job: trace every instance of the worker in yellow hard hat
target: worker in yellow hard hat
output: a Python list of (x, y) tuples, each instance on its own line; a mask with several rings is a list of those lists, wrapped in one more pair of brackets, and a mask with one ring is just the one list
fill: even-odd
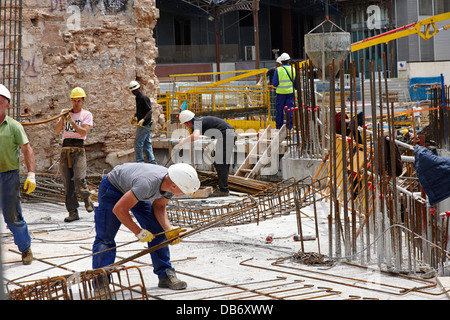
[(76, 87), (72, 89), (70, 96), (71, 99), (83, 98), (87, 98), (86, 97), (85, 91), (82, 88), (78, 87)]
[(85, 205), (85, 209), (89, 212), (94, 211), (94, 207), (86, 181), (86, 158), (84, 146), (84, 142), (90, 129), (93, 125), (93, 118), (92, 113), (82, 108), (86, 99), (86, 93), (81, 87), (74, 87), (70, 94), (70, 98), (72, 105), (72, 109), (62, 109), (60, 120), (56, 124), (54, 129), (56, 134), (63, 132), (62, 150), (60, 156), (60, 170), (64, 184), (65, 194), (65, 205), (70, 215), (63, 220), (66, 222), (71, 222), (79, 219), (78, 209), (79, 205), (77, 195), (79, 194)]

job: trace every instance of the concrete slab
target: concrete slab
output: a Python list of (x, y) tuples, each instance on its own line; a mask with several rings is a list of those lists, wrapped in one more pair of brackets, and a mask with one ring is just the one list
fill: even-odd
[(442, 286), (444, 291), (449, 291), (445, 293), (450, 300), (450, 277), (437, 277), (436, 279), (438, 283)]
[[(389, 300), (450, 300), (440, 285), (428, 286), (438, 280), (434, 278), (425, 280), (419, 276), (405, 277), (380, 272), (375, 264), (363, 268), (345, 264), (343, 260), (335, 260), (333, 265), (307, 265), (293, 258), (302, 250), (302, 242), (292, 239), (297, 232), (297, 219), (295, 213), (255, 223), (214, 227), (185, 238), (180, 244), (170, 246), (172, 264), (180, 279), (188, 283), (187, 290), (175, 291), (158, 288), (158, 280), (153, 271), (150, 256), (146, 255), (126, 264), (130, 267), (136, 266), (141, 270), (146, 289), (151, 300), (181, 300), (169, 305), (174, 309), (185, 300), (272, 300), (296, 300), (303, 299), (326, 300), (364, 300), (368, 299)], [(4, 284), (14, 288), (14, 283), (27, 282), (91, 270), (92, 259), (91, 250), (95, 235), (94, 215), (80, 209), (80, 220), (68, 224), (63, 221), (67, 213), (63, 205), (44, 203), (23, 203), (23, 214), (28, 224), (32, 240), (32, 248), (35, 259), (31, 265), (23, 265), (9, 230), (1, 223), (1, 243)], [(328, 204), (318, 203), (317, 207), (319, 236), (312, 240), (303, 242), (305, 253), (314, 253), (328, 254), (327, 226)], [(146, 248), (128, 229), (122, 226), (116, 236), (117, 252), (117, 260), (122, 260)], [(314, 216), (313, 207), (302, 208), (305, 214), (302, 220), (303, 235), (316, 235), (313, 219), (307, 218)], [(443, 287), (449, 288), (448, 278), (442, 278)], [(266, 242), (268, 234), (273, 234), (273, 242)], [(424, 292), (415, 292), (414, 288), (425, 287)], [(240, 199), (231, 195), (227, 200)]]

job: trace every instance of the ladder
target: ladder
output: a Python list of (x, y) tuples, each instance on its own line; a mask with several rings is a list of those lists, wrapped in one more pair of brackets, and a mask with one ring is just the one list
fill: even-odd
[(256, 144), (252, 147), (247, 156), (235, 173), (234, 176), (238, 176), (248, 178), (254, 178), (260, 175), (272, 175), (278, 173), (278, 167), (281, 142), (286, 138), (286, 126), (284, 125), (278, 130), (269, 125), (264, 131), (258, 140)]

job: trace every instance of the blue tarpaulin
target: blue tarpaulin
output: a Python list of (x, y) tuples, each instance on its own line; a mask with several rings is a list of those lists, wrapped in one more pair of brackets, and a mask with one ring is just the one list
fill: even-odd
[(409, 89), (410, 97), (412, 101), (425, 100), (427, 99), (427, 88), (428, 88), (432, 85), (436, 84), (440, 85), (441, 83), (441, 77), (439, 76), (437, 77), (415, 77), (410, 79)]
[(420, 184), (428, 197), (431, 206), (444, 200), (450, 196), (450, 158), (438, 156), (427, 148), (416, 145), (414, 149), (414, 158), (415, 156), (414, 168), (418, 176)]

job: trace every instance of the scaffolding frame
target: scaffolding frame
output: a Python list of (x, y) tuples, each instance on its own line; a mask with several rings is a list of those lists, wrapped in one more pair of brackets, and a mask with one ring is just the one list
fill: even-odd
[(19, 121), (20, 119), (21, 82), (22, 46), (22, 0), (0, 0), (0, 78), (0, 83), (5, 85), (11, 93), (10, 110), (8, 110), (8, 115)]

